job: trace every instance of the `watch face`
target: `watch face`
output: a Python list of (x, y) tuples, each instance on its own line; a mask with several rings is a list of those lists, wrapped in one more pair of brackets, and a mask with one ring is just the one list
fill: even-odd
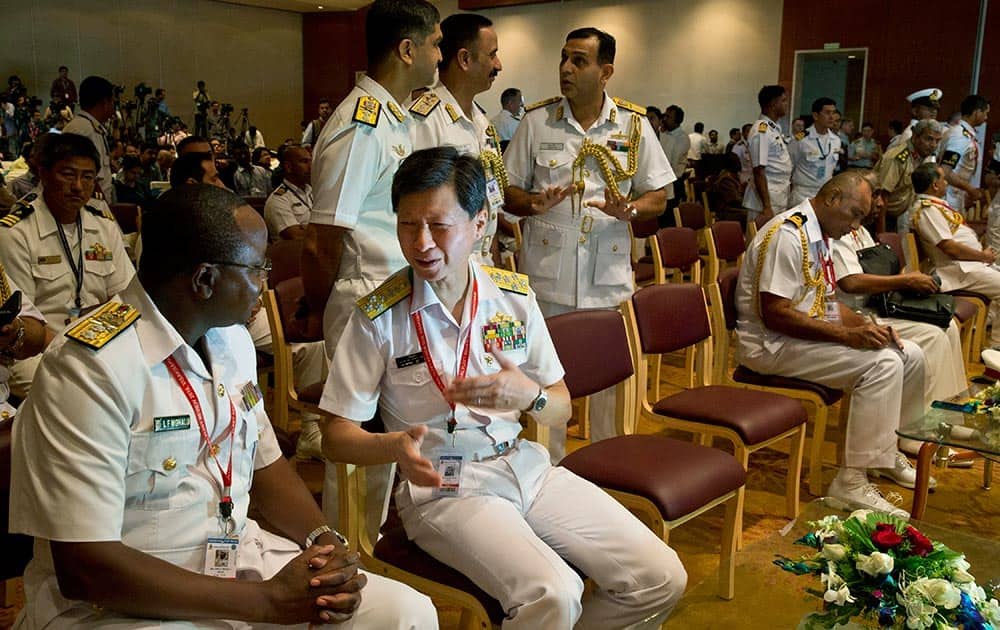
[(536, 412), (544, 409), (547, 403), (547, 397), (543, 392), (537, 399), (534, 405), (534, 409)]

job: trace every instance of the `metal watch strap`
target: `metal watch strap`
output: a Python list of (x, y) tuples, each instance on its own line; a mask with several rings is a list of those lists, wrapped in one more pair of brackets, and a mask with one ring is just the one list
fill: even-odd
[(318, 537), (325, 533), (332, 533), (337, 538), (340, 543), (346, 547), (348, 546), (348, 542), (347, 538), (337, 531), (324, 524), (318, 527), (308, 534), (305, 541), (305, 548), (311, 547), (315, 542)]

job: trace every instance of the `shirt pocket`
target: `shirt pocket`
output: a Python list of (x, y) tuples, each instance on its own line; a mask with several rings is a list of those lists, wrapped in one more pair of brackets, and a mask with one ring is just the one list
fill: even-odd
[(562, 231), (554, 227), (534, 220), (530, 225), (528, 229), (527, 239), (529, 252), (521, 258), (524, 271), (533, 279), (558, 279), (561, 271), (562, 252), (565, 246), (566, 234)]
[[(387, 376), (390, 386), (392, 406), (410, 418), (429, 419), (447, 411), (448, 407), (443, 395), (432, 381), (428, 367), (425, 363), (399, 368), (391, 367), (387, 369)], [(425, 420), (414, 420), (411, 424), (420, 424)]]
[(572, 166), (573, 156), (565, 151), (541, 150), (536, 155), (534, 170), (534, 178), (536, 187), (542, 189), (553, 186), (565, 186), (571, 183), (572, 175)]
[(157, 433), (143, 433), (133, 434), (129, 448), (125, 482), (129, 502), (135, 502), (140, 510), (163, 510), (186, 506), (195, 502), (198, 498), (197, 477), (191, 474), (201, 450), (201, 436), (195, 426), (185, 430)]
[(84, 260), (84, 268), (86, 273), (102, 278), (102, 282), (108, 280), (116, 271), (115, 261), (96, 261)]
[(627, 286), (631, 283), (630, 246), (630, 240), (627, 235), (611, 234), (597, 236), (597, 252), (594, 273), (594, 284), (600, 286)]
[(69, 265), (64, 262), (63, 257), (60, 257), (60, 262), (53, 264), (32, 264), (32, 274), (36, 281), (43, 281), (50, 282), (63, 277), (71, 272)]

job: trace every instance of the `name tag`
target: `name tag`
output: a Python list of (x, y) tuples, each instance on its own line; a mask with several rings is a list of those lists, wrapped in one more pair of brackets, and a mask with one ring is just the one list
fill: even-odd
[(50, 256), (39, 256), (37, 259), (37, 264), (43, 265), (54, 264), (59, 264), (61, 261), (61, 255), (52, 255)]
[(402, 368), (425, 363), (425, 358), (422, 352), (417, 352), (412, 354), (395, 358), (396, 368)]
[(235, 580), (237, 572), (238, 560), (239, 541), (237, 537), (221, 537), (207, 539), (204, 574), (214, 577)]
[(461, 452), (449, 449), (443, 449), (438, 452), (436, 469), (442, 480), (441, 486), (433, 489), (432, 496), (436, 498), (459, 497), (462, 492), (462, 472), (464, 464), (464, 456)]
[(562, 151), (564, 148), (564, 143), (544, 143), (540, 143), (539, 150), (546, 151), (544, 150)]
[(183, 415), (158, 417), (154, 417), (153, 422), (153, 427), (154, 433), (164, 432), (189, 429), (191, 425), (190, 415)]

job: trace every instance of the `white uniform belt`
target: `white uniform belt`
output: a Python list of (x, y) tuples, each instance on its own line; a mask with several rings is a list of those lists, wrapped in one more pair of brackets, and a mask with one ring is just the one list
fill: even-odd
[(474, 450), (469, 453), (469, 460), (475, 462), (487, 461), (501, 456), (517, 448), (520, 441), (516, 438)]

